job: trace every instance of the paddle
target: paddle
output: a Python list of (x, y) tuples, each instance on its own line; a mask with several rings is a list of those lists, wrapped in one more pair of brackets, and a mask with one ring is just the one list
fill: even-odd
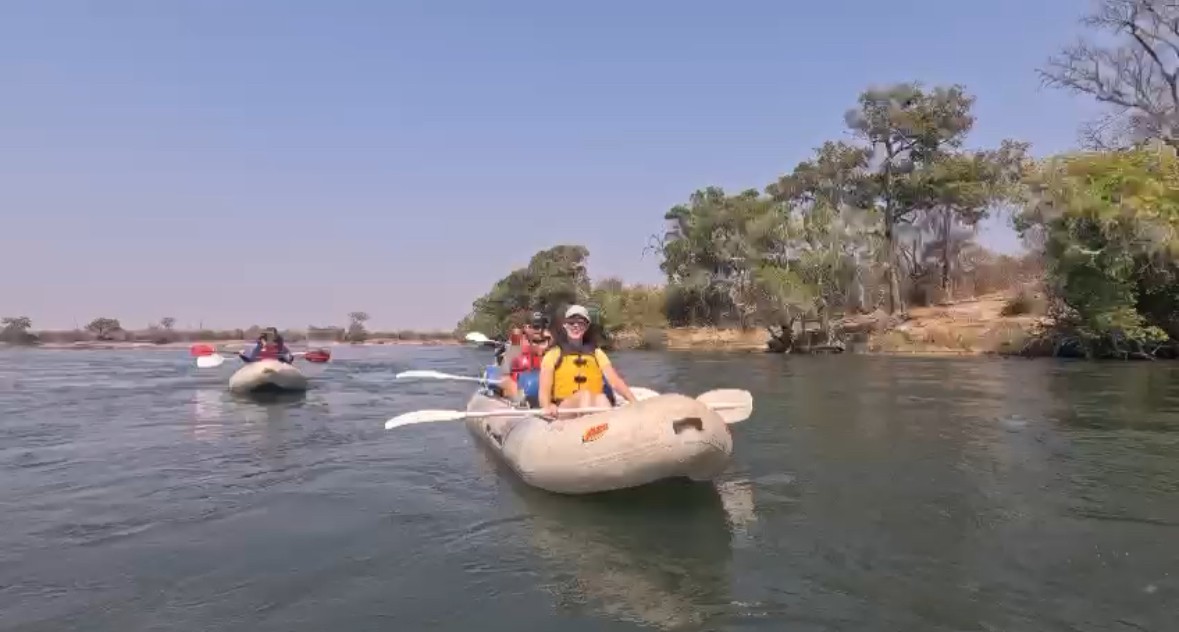
[(476, 344), (485, 344), (493, 341), (483, 334), (479, 332), (471, 332), (465, 335), (465, 339), (469, 342)]
[[(200, 343), (190, 346), (190, 354), (197, 357), (196, 363), (198, 368), (211, 368), (219, 366), (229, 357), (220, 353), (213, 345)], [(330, 351), (323, 349), (314, 349), (304, 352), (298, 352), (291, 354), (296, 358), (300, 358), (313, 363), (327, 363), (330, 359)]]
[[(471, 418), (529, 415), (543, 415), (544, 409), (506, 409), (504, 410), (477, 412), (450, 410), (423, 410), (406, 413), (390, 419), (385, 424), (385, 430), (407, 425), (445, 421), (456, 421)], [(752, 412), (752, 395), (747, 391), (735, 389), (718, 389), (701, 394), (696, 399), (713, 409), (729, 424), (740, 422), (748, 418)], [(614, 410), (614, 407), (593, 407), (562, 410), (561, 413), (593, 413)]]
[(455, 375), (429, 370), (407, 370), (399, 373), (395, 375), (395, 379), (410, 379), (414, 378), (477, 382), (481, 383), (487, 381), (483, 378)]
[[(407, 370), (399, 373), (395, 375), (395, 379), (410, 379), (414, 378), (477, 382), (482, 383), (486, 381), (482, 378), (456, 375), (430, 370)], [(632, 394), (640, 401), (658, 396), (660, 394), (653, 390), (641, 387), (631, 387)]]

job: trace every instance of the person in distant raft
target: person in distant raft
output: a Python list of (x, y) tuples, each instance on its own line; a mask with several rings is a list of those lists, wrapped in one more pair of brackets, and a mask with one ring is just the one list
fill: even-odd
[(519, 353), (514, 356), (509, 365), (509, 375), (501, 382), (504, 395), (516, 401), (527, 401), (531, 407), (539, 407), (539, 374), (543, 355), (547, 351), (550, 341), (547, 336), (548, 318), (542, 312), (534, 312), (529, 321), (523, 328), (524, 336)]
[(606, 354), (597, 345), (598, 334), (596, 326), (591, 325), (588, 310), (580, 305), (573, 305), (566, 310), (563, 321), (554, 338), (553, 346), (543, 356), (540, 369), (539, 404), (549, 418), (557, 417), (559, 409), (590, 407), (609, 407), (612, 403), (608, 393), (611, 389), (633, 404), (637, 399), (614, 368)]
[(286, 346), (283, 338), (275, 327), (268, 327), (259, 337), (254, 347), (247, 352), (239, 352), (239, 357), (247, 363), (265, 359), (272, 359), (289, 364), (293, 362), (294, 356)]

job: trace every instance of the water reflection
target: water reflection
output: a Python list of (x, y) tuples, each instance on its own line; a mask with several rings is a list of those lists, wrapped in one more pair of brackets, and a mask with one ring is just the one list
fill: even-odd
[(198, 389), (193, 392), (193, 418), (194, 422), (191, 427), (192, 438), (201, 441), (209, 441), (221, 438), (224, 433), (224, 421), (226, 406), (224, 389)]
[[(255, 435), (274, 438), (274, 426), (289, 422), (291, 410), (308, 405), (307, 392), (266, 392), (246, 394), (233, 394), (222, 386), (194, 390), (192, 397), (192, 423), (190, 429), (192, 438), (202, 441), (220, 440), (228, 434), (239, 435), (243, 429), (253, 429)], [(330, 406), (326, 399), (318, 399), (313, 406), (324, 414), (330, 413)]]
[(531, 542), (540, 555), (551, 563), (552, 578), (546, 585), (560, 608), (575, 611), (586, 608), (616, 619), (672, 630), (698, 627), (726, 612), (730, 603), (731, 523), (748, 520), (752, 495), (733, 501), (742, 514), (734, 521), (729, 518), (722, 493), (713, 485), (674, 481), (637, 489), (592, 496), (564, 497), (529, 488), (518, 482), (511, 483), (530, 516)]

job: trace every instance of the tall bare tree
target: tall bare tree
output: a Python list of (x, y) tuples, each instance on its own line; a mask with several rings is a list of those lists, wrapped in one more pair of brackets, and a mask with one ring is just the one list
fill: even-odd
[(1179, 0), (1099, 0), (1094, 11), (1082, 19), (1082, 24), (1113, 36), (1112, 41), (1104, 46), (1083, 38), (1048, 60), (1047, 67), (1039, 70), (1041, 77), (1049, 85), (1092, 96), (1100, 102), (1111, 106), (1110, 112), (1098, 121), (1089, 123), (1083, 131), (1089, 144), (1099, 148), (1112, 148), (1135, 144), (1156, 137), (1172, 146), (1179, 147)]

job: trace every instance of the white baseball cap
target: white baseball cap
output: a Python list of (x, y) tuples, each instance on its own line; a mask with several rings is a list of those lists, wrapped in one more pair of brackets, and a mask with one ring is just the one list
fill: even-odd
[(582, 317), (587, 321), (591, 320), (588, 310), (583, 306), (574, 304), (570, 306), (566, 311), (564, 315), (565, 320), (578, 316)]

